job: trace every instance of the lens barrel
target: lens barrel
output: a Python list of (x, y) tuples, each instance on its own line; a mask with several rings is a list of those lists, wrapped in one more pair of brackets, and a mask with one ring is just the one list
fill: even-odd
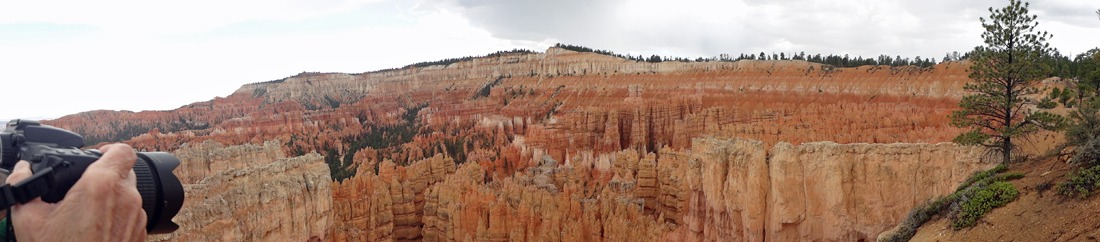
[(13, 139), (11, 134), (6, 132), (0, 132), (0, 167), (13, 167), (18, 160), (16, 158), (17, 154), (17, 150), (13, 143)]
[(169, 153), (161, 152), (137, 152), (138, 159), (133, 167), (137, 180), (137, 188), (143, 200), (142, 208), (148, 216), (147, 225), (147, 231), (151, 234), (171, 233), (180, 227), (171, 220), (181, 208), (185, 196), (182, 185), (178, 179), (172, 172), (180, 163), (178, 159)]

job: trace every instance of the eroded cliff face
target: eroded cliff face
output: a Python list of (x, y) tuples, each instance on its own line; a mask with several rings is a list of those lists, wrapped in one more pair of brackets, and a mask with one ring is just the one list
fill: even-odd
[(761, 141), (738, 139), (695, 139), (690, 150), (665, 149), (642, 156), (630, 150), (564, 165), (544, 154), (537, 165), (505, 179), (489, 180), (486, 169), (479, 163), (460, 164), (456, 169), (434, 167), (453, 167), (450, 159), (438, 157), (418, 161), (405, 170), (383, 162), (378, 175), (367, 173), (336, 184), (338, 197), (346, 194), (357, 199), (337, 206), (336, 213), (350, 215), (334, 227), (334, 241), (459, 241), (468, 240), (501, 241), (843, 241), (872, 240), (881, 232), (893, 227), (912, 207), (932, 197), (945, 195), (972, 172), (991, 168), (995, 163), (982, 161), (980, 149), (949, 144), (842, 144), (818, 142), (795, 145), (780, 143), (768, 150)]
[(328, 168), (320, 155), (311, 154), (287, 159), (282, 153), (279, 142), (271, 141), (261, 145), (245, 145), (226, 147), (214, 142), (207, 142), (190, 147), (185, 146), (173, 153), (181, 162), (181, 166), (174, 171), (184, 185), (186, 200), (174, 220), (181, 228), (171, 234), (150, 236), (149, 241), (324, 241), (332, 224), (332, 193)]
[[(960, 131), (947, 125), (946, 115), (955, 108), (966, 80), (966, 62), (949, 62), (928, 68), (875, 66), (839, 68), (801, 61), (673, 62), (652, 63), (640, 62), (591, 53), (579, 53), (551, 47), (546, 53), (509, 53), (450, 64), (355, 74), (333, 73), (305, 73), (275, 81), (245, 85), (227, 97), (188, 105), (175, 110), (134, 112), (89, 111), (46, 122), (85, 135), (90, 146), (103, 141), (124, 141), (142, 150), (172, 150), (184, 143), (200, 143), (210, 138), (228, 145), (259, 143), (274, 139), (286, 140), (286, 146), (300, 154), (332, 148), (342, 155), (349, 139), (387, 127), (414, 122), (448, 137), (434, 137), (422, 132), (425, 141), (413, 140), (416, 150), (383, 150), (384, 154), (400, 153), (395, 162), (403, 165), (441, 152), (432, 149), (441, 138), (466, 139), (479, 133), (495, 131), (454, 132), (473, 129), (474, 124), (501, 127), (499, 136), (523, 135), (558, 160), (590, 148), (596, 152), (613, 152), (627, 148), (653, 152), (665, 145), (677, 148), (689, 148), (691, 138), (713, 135), (763, 140), (767, 146), (780, 141), (798, 143), (826, 140), (843, 143), (943, 142)], [(486, 142), (482, 149), (507, 146), (498, 142)], [(410, 119), (402, 116), (414, 109), (421, 111)]]
[[(975, 147), (965, 147), (948, 143), (932, 144), (838, 144), (830, 142), (807, 143), (796, 146), (786, 143), (780, 143), (770, 150), (767, 157), (763, 156), (758, 141), (744, 140), (697, 140), (693, 146), (693, 158), (701, 162), (702, 169), (687, 177), (699, 177), (688, 185), (693, 194), (689, 209), (705, 216), (688, 220), (699, 223), (700, 230), (691, 230), (690, 222), (685, 233), (686, 237), (711, 241), (723, 238), (741, 238), (747, 241), (808, 241), (812, 240), (843, 241), (874, 240), (879, 233), (890, 228), (912, 208), (930, 198), (946, 195), (973, 172), (992, 168), (996, 163), (981, 160), (983, 151)], [(732, 227), (710, 229), (722, 224), (732, 224)]]
[(642, 206), (644, 200), (635, 197), (635, 182), (613, 180), (603, 185), (594, 184), (590, 167), (575, 167), (562, 165), (545, 155), (538, 166), (530, 167), (514, 176), (498, 180), (489, 180), (486, 169), (474, 161), (455, 166), (449, 158), (435, 157), (415, 162), (413, 168), (431, 165), (431, 169), (403, 169), (385, 161), (380, 167), (379, 174), (366, 173), (337, 183), (337, 200), (346, 195), (358, 195), (346, 204), (338, 202), (336, 213), (349, 215), (333, 228), (333, 241), (467, 241), (471, 240), (492, 241), (587, 241), (609, 239), (633, 241), (661, 241), (664, 233), (672, 230), (674, 225), (656, 221), (652, 215), (646, 215)]

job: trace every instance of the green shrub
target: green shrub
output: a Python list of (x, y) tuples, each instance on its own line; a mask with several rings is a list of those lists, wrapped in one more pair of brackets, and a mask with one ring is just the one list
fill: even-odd
[(1012, 172), (1001, 175), (1002, 180), (1013, 180), (1022, 178), (1025, 176), (1022, 172), (1016, 171), (1014, 172)]
[(936, 215), (941, 213), (947, 205), (955, 203), (955, 199), (959, 197), (953, 194), (917, 206), (907, 214), (906, 218), (901, 222), (903, 226), (901, 226), (895, 233), (884, 241), (895, 242), (908, 241), (922, 225), (930, 220)]
[(1075, 163), (1079, 163), (1089, 165), (1100, 165), (1100, 138), (1093, 138), (1084, 143), (1076, 148), (1077, 155), (1074, 155), (1070, 160)]
[(898, 230), (884, 241), (908, 241), (922, 225), (930, 220), (935, 216), (949, 211), (953, 218), (956, 229), (972, 225), (986, 213), (993, 208), (1002, 206), (1016, 198), (1019, 192), (1012, 184), (1004, 181), (1025, 177), (1022, 172), (1013, 172), (997, 175), (1008, 170), (1007, 166), (1002, 164), (990, 170), (976, 172), (958, 187), (956, 192), (929, 202), (916, 206), (907, 215)]
[(1093, 166), (1091, 167), (1081, 168), (1075, 171), (1071, 171), (1066, 175), (1067, 181), (1058, 183), (1055, 190), (1060, 194), (1068, 196), (1076, 196), (1082, 199), (1089, 197), (1097, 187), (1100, 187), (1100, 166)]
[(1043, 109), (1051, 109), (1056, 107), (1057, 106), (1056, 102), (1048, 98), (1042, 98), (1036, 105), (1036, 107)]
[(975, 225), (978, 219), (982, 218), (984, 214), (990, 211), (994, 208), (1000, 207), (1012, 201), (1019, 195), (1019, 191), (1011, 183), (1000, 181), (989, 185), (984, 188), (977, 189), (971, 197), (962, 205), (962, 209), (957, 218), (953, 223), (953, 227), (957, 230), (967, 227)]
[(971, 177), (961, 184), (956, 190), (957, 193), (968, 187), (979, 181), (981, 181), (991, 177), (996, 174), (1003, 172), (1008, 170), (1007, 165), (1001, 164), (992, 169), (985, 171), (979, 171), (974, 173)]

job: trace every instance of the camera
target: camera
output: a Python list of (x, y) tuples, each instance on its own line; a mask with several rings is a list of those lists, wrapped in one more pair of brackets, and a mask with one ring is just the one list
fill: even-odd
[[(0, 132), (0, 168), (11, 170), (18, 161), (25, 160), (29, 162), (33, 175), (17, 184), (6, 184), (0, 187), (0, 208), (6, 208), (19, 203), (25, 203), (37, 197), (41, 197), (43, 201), (53, 203), (62, 200), (71, 187), (77, 182), (89, 165), (98, 160), (103, 153), (95, 149), (81, 150), (84, 140), (82, 136), (73, 132), (34, 121), (17, 119), (9, 122), (4, 130)], [(142, 207), (148, 217), (146, 231), (151, 234), (169, 233), (178, 229), (178, 225), (171, 221), (182, 206), (184, 195), (182, 184), (171, 171), (181, 163), (177, 158), (167, 152), (136, 152), (137, 159), (133, 167), (137, 183), (136, 187), (142, 198)]]

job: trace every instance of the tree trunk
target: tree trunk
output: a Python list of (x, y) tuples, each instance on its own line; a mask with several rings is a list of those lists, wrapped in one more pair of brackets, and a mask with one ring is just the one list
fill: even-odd
[(1005, 137), (1002, 146), (1003, 159), (1001, 163), (1006, 164), (1010, 163), (1011, 153), (1012, 150), (1011, 137)]

